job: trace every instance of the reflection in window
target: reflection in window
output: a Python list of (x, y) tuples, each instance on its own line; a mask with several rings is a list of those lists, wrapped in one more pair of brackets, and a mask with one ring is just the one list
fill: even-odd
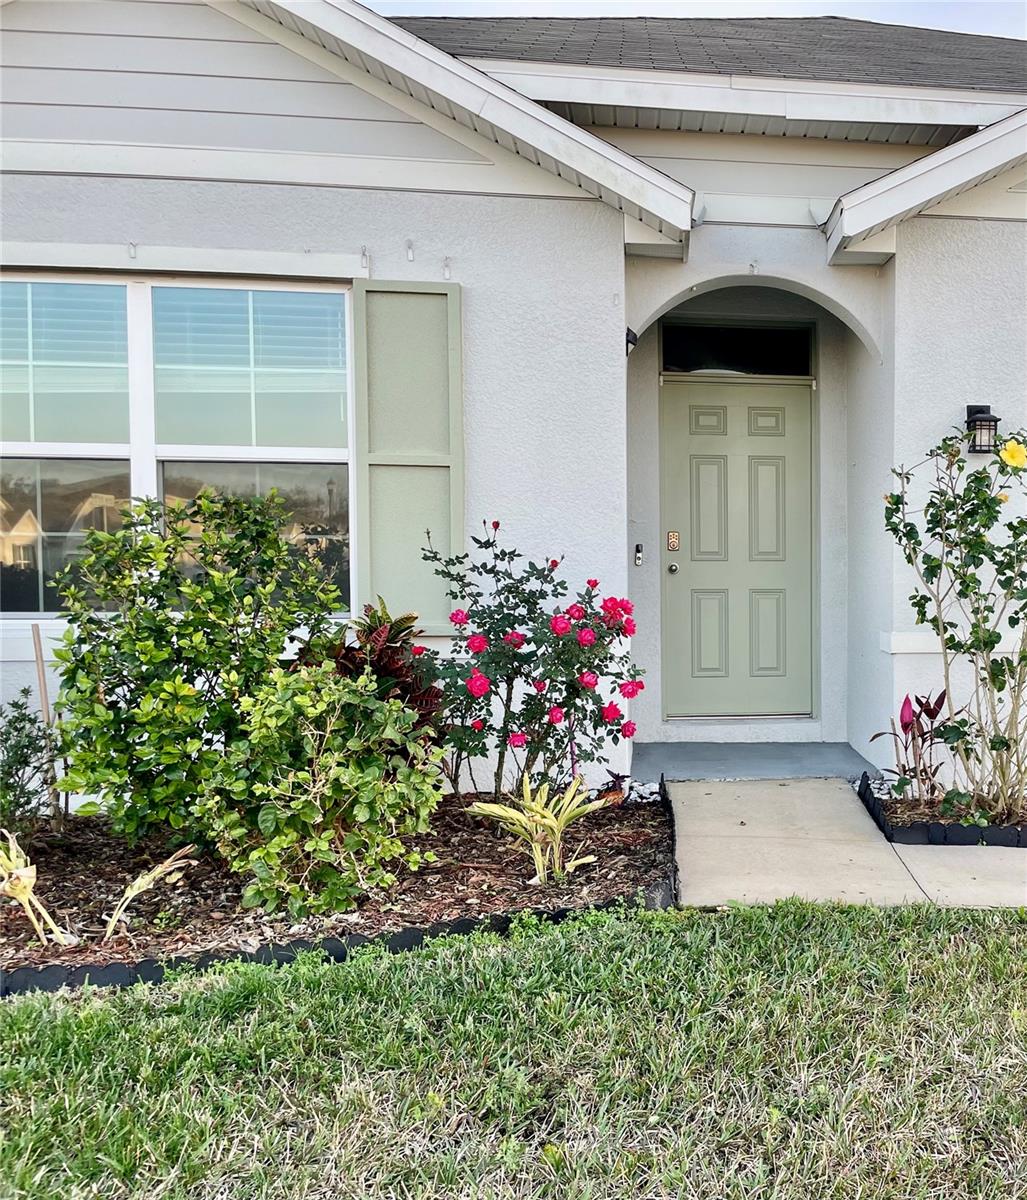
[(343, 293), (169, 287), (159, 286), (152, 289), (157, 442), (164, 444), (345, 447), (346, 376), (344, 298)]
[(126, 290), (122, 285), (3, 281), (0, 285), (0, 438), (6, 441), (128, 442), (128, 388)]
[(0, 459), (0, 611), (30, 613), (59, 609), (58, 595), (51, 585), (56, 573), (80, 555), (87, 529), (112, 530), (121, 524), (120, 510), (130, 502), (129, 463), (119, 460), (49, 459)]
[(193, 498), (203, 489), (238, 496), (259, 496), (276, 488), (291, 516), (282, 532), (290, 545), (320, 561), (348, 603), (350, 582), (350, 558), (348, 472), (346, 464), (167, 462), (163, 465), (163, 494), (166, 503), (183, 502)]

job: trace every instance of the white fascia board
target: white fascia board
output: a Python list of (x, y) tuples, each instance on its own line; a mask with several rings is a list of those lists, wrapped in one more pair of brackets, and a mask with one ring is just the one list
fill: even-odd
[(469, 58), (462, 60), (533, 100), (621, 107), (766, 116), (798, 121), (825, 121), (830, 123), (970, 126), (991, 124), (1027, 105), (1027, 93), (992, 92), (746, 76)]
[[(353, 61), (375, 76), (382, 78), (495, 141), (677, 241), (683, 242), (690, 228), (694, 194), (692, 190), (549, 111), (529, 99), (386, 20), (352, 0), (243, 0), (246, 6), (290, 30), (317, 40), (324, 36), (341, 44)], [(232, 6), (220, 4), (222, 12)]]
[(840, 197), (834, 206), (824, 228), (828, 243), (829, 262), (839, 261), (837, 256), (853, 244), (889, 228), (953, 195), (957, 195), (1027, 160), (1027, 110), (1022, 110), (958, 142), (943, 148)]

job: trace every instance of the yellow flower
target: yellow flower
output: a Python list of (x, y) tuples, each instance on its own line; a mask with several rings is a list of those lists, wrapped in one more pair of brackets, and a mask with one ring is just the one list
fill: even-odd
[(1027, 466), (1027, 447), (1014, 439), (1010, 439), (1005, 443), (1000, 452), (1000, 458), (1007, 466), (1017, 469), (1022, 469)]
[(997, 495), (997, 500), (1003, 504), (1008, 502), (1009, 498), (1008, 494), (1003, 492)]

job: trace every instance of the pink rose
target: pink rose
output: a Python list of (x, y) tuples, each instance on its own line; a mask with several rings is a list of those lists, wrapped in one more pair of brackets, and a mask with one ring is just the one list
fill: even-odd
[(551, 631), (558, 636), (562, 636), (571, 631), (571, 622), (567, 617), (561, 614), (553, 615), (553, 617), (550, 622)]
[(425, 653), (426, 647), (419, 645), (412, 645), (410, 652), (412, 656), (418, 657)]
[(480, 732), (484, 730), (484, 723), (482, 719), (476, 719), (471, 722), (471, 726), (475, 731)]
[(569, 606), (565, 611), (567, 616), (573, 620), (578, 621), (582, 620), (585, 616), (585, 609), (579, 604), (576, 603)]
[(599, 579), (591, 578), (586, 581), (588, 589), (596, 589), (599, 585)]
[(508, 740), (508, 745), (513, 749), (522, 748), (526, 745), (527, 739), (526, 734), (519, 732), (514, 732), (509, 735)]
[(468, 624), (469, 617), (466, 610), (458, 609), (451, 612), (449, 619), (455, 625), (460, 626)]
[(622, 597), (619, 601), (620, 609), (625, 615), (629, 615), (633, 614), (633, 605), (631, 601)]
[(612, 723), (620, 719), (623, 714), (619, 707), (616, 703), (611, 701), (601, 709), (601, 714), (604, 721), (608, 723)]
[(598, 675), (593, 671), (588, 670), (581, 673), (578, 677), (579, 684), (584, 688), (593, 689), (598, 685), (599, 679)]
[(491, 680), (475, 668), (465, 682), (465, 685), (469, 693), (476, 698), (480, 698), (489, 692), (491, 685)]
[(624, 636), (631, 637), (635, 635), (637, 628), (635, 621), (632, 617), (625, 617), (622, 628)]
[(626, 738), (631, 738), (635, 735), (637, 728), (635, 722), (629, 720), (622, 724), (620, 730), (621, 735)]
[(559, 565), (559, 560), (554, 558), (554, 559), (549, 560), (549, 568), (554, 571)]
[(548, 722), (555, 725), (563, 722), (565, 714), (563, 709), (557, 706), (553, 706), (548, 713)]
[(491, 524), (493, 531), (498, 531), (500, 527), (500, 522), (497, 520), (493, 520)]
[(634, 699), (644, 688), (644, 683), (640, 680), (635, 681), (626, 681), (620, 684), (618, 689), (621, 695), (626, 699)]
[(619, 620), (621, 616), (621, 608), (619, 600), (614, 597), (606, 597), (601, 601), (600, 608), (608, 620), (615, 621)]
[(596, 632), (590, 627), (582, 627), (577, 632), (577, 640), (580, 646), (585, 647), (593, 645), (596, 640)]
[(503, 641), (518, 650), (526, 641), (526, 635), (521, 632), (515, 630), (509, 632), (504, 635)]
[(487, 638), (481, 634), (473, 634), (468, 639), (467, 643), (469, 650), (473, 653), (481, 653), (488, 649), (489, 644)]
[(532, 685), (537, 693), (543, 693), (547, 687), (547, 683), (542, 680), (535, 680)]

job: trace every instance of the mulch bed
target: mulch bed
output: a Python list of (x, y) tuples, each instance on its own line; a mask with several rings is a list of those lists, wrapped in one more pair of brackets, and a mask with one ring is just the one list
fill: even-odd
[(903, 845), (980, 845), (1027, 849), (1027, 825), (965, 825), (961, 823), (938, 821), (936, 810), (914, 800), (895, 796), (890, 787), (872, 779), (864, 772), (856, 789), (862, 802), (887, 840)]
[(154, 836), (132, 846), (112, 836), (102, 818), (72, 817), (64, 835), (44, 829), (24, 845), (37, 869), (36, 892), (59, 925), (81, 940), (74, 947), (40, 946), (18, 904), (0, 900), (0, 971), (32, 965), (101, 963), (191, 957), (209, 953), (252, 952), (264, 944), (361, 934), (369, 937), (466, 917), (475, 918), (527, 908), (581, 908), (630, 897), (669, 878), (673, 869), (671, 819), (660, 803), (613, 807), (591, 814), (573, 827), (570, 849), (585, 841), (584, 853), (596, 853), (598, 861), (578, 869), (562, 883), (543, 888), (530, 883), (531, 861), (517, 843), (464, 811), (468, 801), (446, 797), (433, 817), (431, 833), (411, 840), (421, 852), (434, 851), (439, 861), (412, 872), (402, 870), (393, 889), (370, 896), (353, 912), (295, 920), (238, 907), (245, 878), (232, 874), (214, 853), (199, 853), (177, 883), (161, 882), (131, 903), (127, 925), (106, 944), (100, 942), (108, 918), (128, 882), (167, 857), (176, 846), (168, 836)]

